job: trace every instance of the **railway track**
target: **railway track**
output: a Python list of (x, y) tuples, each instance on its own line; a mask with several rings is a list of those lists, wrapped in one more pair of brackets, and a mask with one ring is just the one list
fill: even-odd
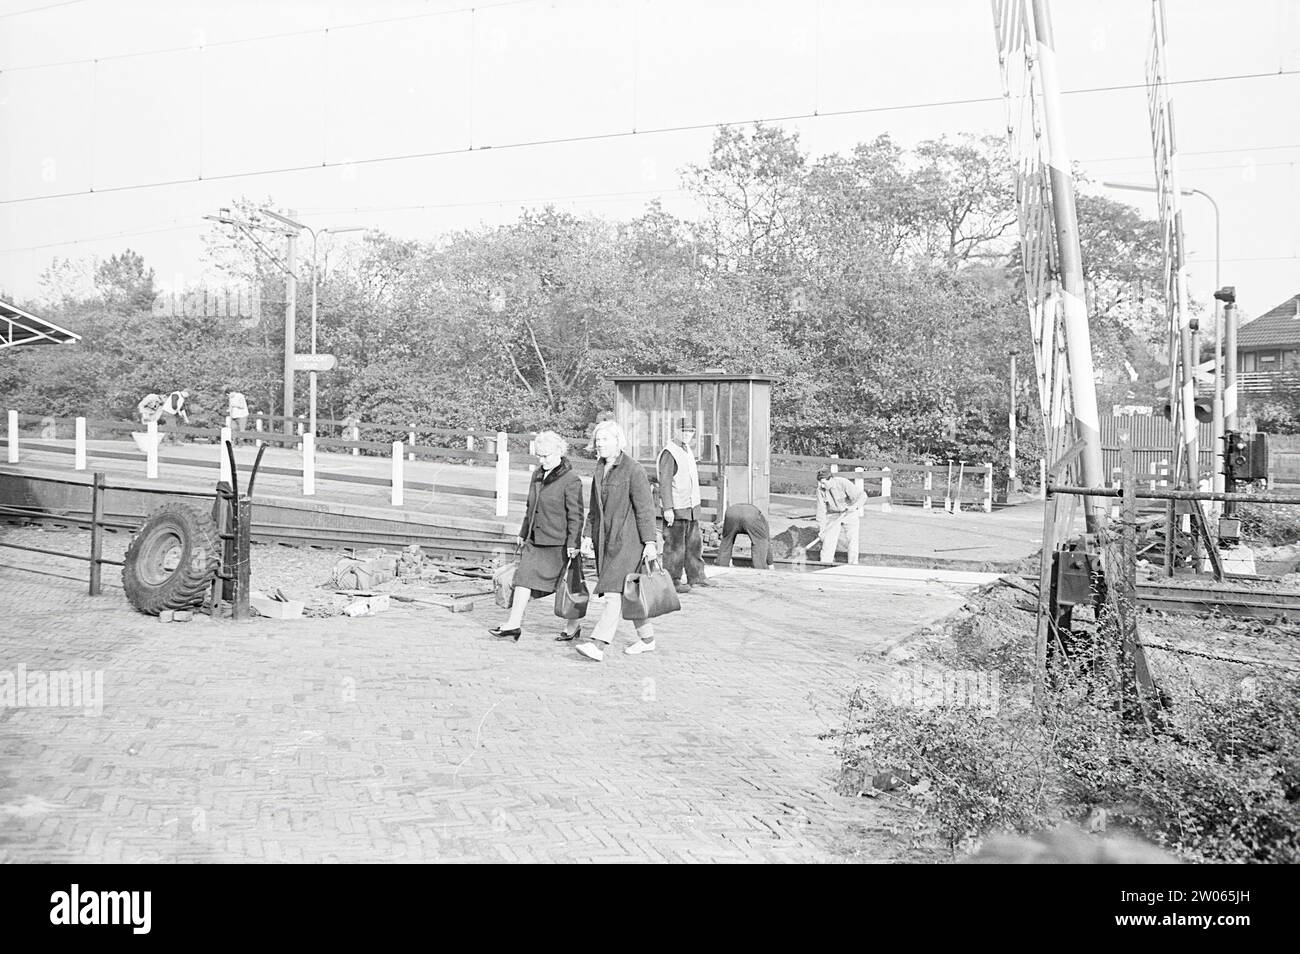
[(1138, 582), (1137, 587), (1138, 600), (1142, 606), (1166, 612), (1198, 614), (1216, 613), (1237, 618), (1280, 620), (1288, 622), (1300, 622), (1300, 593), (1273, 587), (1237, 588), (1214, 583), (1195, 587), (1179, 586), (1150, 582)]
[[(377, 531), (350, 528), (316, 529), (300, 526), (254, 522), (250, 539), (257, 543), (335, 549), (365, 549), (375, 547), (398, 549), (414, 544), (420, 546), (432, 556), (481, 563), (500, 554), (514, 552), (514, 540), (504, 534), (452, 535), (424, 532)], [(69, 510), (54, 511), (0, 505), (0, 520), (12, 523), (38, 522), (47, 525), (90, 530), (91, 518), (90, 512)], [(106, 513), (100, 523), (108, 532), (133, 532), (142, 525), (144, 518), (136, 515)]]

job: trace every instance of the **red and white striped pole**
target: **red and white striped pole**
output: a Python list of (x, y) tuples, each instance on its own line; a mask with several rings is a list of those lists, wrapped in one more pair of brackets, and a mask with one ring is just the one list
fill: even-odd
[[(1061, 92), (1055, 57), (1053, 32), (1047, 0), (1034, 0), (1026, 13), (1032, 16), (1043, 96), (1043, 110), (1049, 150), (1049, 174), (1061, 277), (1062, 309), (1073, 408), (1079, 435), (1084, 442), (1081, 458), (1081, 478), (1085, 486), (1101, 487), (1104, 480), (1096, 395), (1072, 172), (1061, 115)], [(1092, 534), (1104, 529), (1107, 521), (1107, 506), (1104, 498), (1085, 498), (1086, 527)]]

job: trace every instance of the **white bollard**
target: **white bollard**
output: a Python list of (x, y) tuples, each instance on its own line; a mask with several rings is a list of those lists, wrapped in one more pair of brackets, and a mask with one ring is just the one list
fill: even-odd
[(466, 451), (475, 451), (475, 441), (474, 436), (471, 434), (466, 436)]
[(158, 479), (158, 445), (159, 441), (158, 426), (156, 421), (151, 421), (146, 424), (147, 444), (147, 454), (146, 475), (147, 479)]
[[(833, 473), (837, 473), (839, 469), (839, 465), (836, 463), (830, 463), (830, 471)], [(831, 454), (830, 457), (833, 458), (838, 458), (838, 454)]]
[(220, 471), (220, 480), (229, 484), (232, 480), (231, 468), (228, 453), (227, 455), (226, 445), (231, 439), (231, 429), (228, 427), (223, 427), (220, 432), (220, 437), (218, 445), (218, 451)]
[(392, 444), (392, 474), (391, 505), (396, 506), (402, 506), (404, 501), (404, 478), (403, 469), (404, 465), (403, 442), (395, 440)]
[(225, 420), (225, 429), (233, 432), (233, 422), (232, 418), (228, 415)]
[(302, 470), (303, 488), (302, 492), (304, 496), (312, 496), (315, 492), (314, 486), (315, 436), (311, 434), (303, 434), (303, 449)]
[(864, 479), (862, 475), (865, 470), (861, 467), (855, 467), (854, 470), (855, 476), (852, 480), (854, 485), (859, 492), (865, 492)]
[(887, 466), (882, 468), (881, 487), (881, 513), (887, 513), (892, 512), (892, 484), (891, 469)]
[(1047, 473), (1046, 460), (1040, 457), (1039, 462), (1040, 481), (1039, 486), (1039, 498), (1046, 501), (1047, 493)]
[(8, 463), (14, 464), (19, 462), (19, 449), (18, 412), (15, 410), (8, 410)]
[(985, 497), (983, 508), (985, 513), (991, 513), (992, 509), (993, 489), (993, 464), (986, 462), (985, 466), (986, 470), (984, 483)]
[(927, 464), (924, 479), (924, 492), (923, 509), (928, 511), (932, 510), (932, 472)]
[(509, 510), (509, 455), (506, 432), (498, 432), (496, 440), (497, 454), (495, 481), (495, 492), (496, 502), (495, 515), (499, 517), (507, 517)]
[(87, 466), (86, 453), (86, 419), (78, 416), (75, 420), (74, 441), (74, 470), (85, 471)]
[[(415, 431), (412, 429), (408, 434), (410, 446), (414, 447), (416, 442), (415, 435)], [(416, 460), (416, 456), (413, 452), (408, 454), (408, 459), (412, 461)], [(410, 427), (415, 428), (413, 423)]]
[[(351, 430), (351, 439), (355, 442), (360, 440), (359, 426), (354, 426)], [(354, 446), (351, 450), (352, 456), (359, 456), (360, 449)]]

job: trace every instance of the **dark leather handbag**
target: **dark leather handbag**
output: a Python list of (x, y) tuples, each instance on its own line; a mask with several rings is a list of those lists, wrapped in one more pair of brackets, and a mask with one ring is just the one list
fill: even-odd
[(621, 614), (623, 619), (635, 621), (651, 619), (680, 610), (681, 606), (672, 578), (657, 560), (648, 563), (643, 559), (636, 572), (628, 575), (624, 581)]
[(586, 616), (589, 603), (589, 594), (583, 576), (582, 558), (580, 554), (567, 560), (556, 590), (554, 613), (559, 617), (568, 620), (582, 619)]

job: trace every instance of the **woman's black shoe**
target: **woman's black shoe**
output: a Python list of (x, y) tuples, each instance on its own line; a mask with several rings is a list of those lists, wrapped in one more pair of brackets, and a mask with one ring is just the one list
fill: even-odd
[(572, 641), (581, 635), (582, 629), (580, 625), (577, 630), (572, 634), (564, 632), (563, 631), (555, 637), (555, 641)]
[(499, 626), (489, 628), (489, 633), (495, 637), (502, 638), (513, 638), (514, 641), (518, 641), (522, 633), (522, 628), (507, 629), (503, 629)]

